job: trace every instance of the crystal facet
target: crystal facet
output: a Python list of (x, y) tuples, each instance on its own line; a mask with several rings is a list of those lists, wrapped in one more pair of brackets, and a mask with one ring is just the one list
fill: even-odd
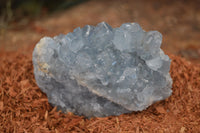
[(145, 32), (138, 23), (126, 23), (118, 28), (113, 28), (105, 22), (101, 22), (96, 27), (87, 25), (81, 29), (82, 28), (76, 28), (73, 32), (66, 35), (61, 35), (53, 37), (54, 38), (46, 37), (42, 38), (35, 48), (33, 54), (34, 73), (36, 81), (41, 90), (46, 93), (49, 101), (54, 106), (56, 106), (64, 112), (68, 111), (78, 115), (83, 115), (87, 117), (91, 117), (96, 116), (100, 117), (114, 115), (119, 115), (123, 113), (128, 113), (134, 111), (141, 111), (145, 109), (153, 103), (157, 101), (165, 99), (171, 95), (172, 80), (169, 73), (170, 65), (170, 59), (160, 48), (162, 41), (162, 35), (156, 31)]

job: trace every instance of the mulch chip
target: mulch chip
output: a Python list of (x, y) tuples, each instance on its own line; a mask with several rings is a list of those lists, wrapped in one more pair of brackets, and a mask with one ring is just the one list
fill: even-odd
[(22, 54), (18, 52), (1, 52), (0, 55), (0, 132), (3, 133), (44, 133), (62, 133), (66, 132), (75, 133), (77, 132), (82, 133), (89, 132), (100, 133), (130, 133), (134, 132), (138, 133), (149, 132), (178, 132), (182, 133), (189, 132), (200, 132), (200, 65), (192, 63), (174, 55), (169, 55), (172, 61), (170, 74), (173, 80), (173, 93), (168, 99), (155, 103), (147, 109), (141, 112), (133, 112), (130, 114), (125, 114), (118, 116), (86, 119), (86, 118), (74, 115), (71, 113), (65, 114), (60, 111), (58, 111), (49, 104), (46, 96), (37, 86), (34, 78), (31, 53), (28, 55)]

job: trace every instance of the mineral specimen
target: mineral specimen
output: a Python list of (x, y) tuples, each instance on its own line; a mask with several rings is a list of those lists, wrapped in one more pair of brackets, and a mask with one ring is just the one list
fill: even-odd
[(35, 48), (33, 54), (34, 73), (37, 84), (42, 91), (46, 93), (49, 101), (54, 106), (56, 106), (64, 112), (72, 112), (78, 115), (83, 115), (87, 117), (101, 117), (113, 115), (119, 115), (123, 113), (128, 113), (134, 111), (141, 111), (145, 109), (153, 103), (157, 101), (162, 100), (170, 96), (172, 92), (171, 88), (172, 82), (169, 72), (170, 66), (170, 59), (160, 48), (162, 40), (162, 35), (156, 31), (145, 32), (137, 23), (127, 23), (123, 24), (118, 28), (113, 28), (105, 22), (101, 22), (96, 27), (87, 25), (81, 29), (82, 28), (76, 28), (73, 32), (66, 35), (60, 35), (53, 38), (47, 37), (42, 38)]

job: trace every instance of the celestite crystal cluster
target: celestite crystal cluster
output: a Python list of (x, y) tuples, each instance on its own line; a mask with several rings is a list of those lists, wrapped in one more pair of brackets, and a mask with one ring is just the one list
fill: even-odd
[(169, 73), (170, 65), (170, 59), (160, 48), (162, 41), (162, 35), (156, 31), (145, 32), (137, 23), (127, 23), (123, 24), (118, 28), (113, 28), (105, 22), (101, 22), (96, 27), (87, 25), (82, 28), (76, 28), (73, 32), (66, 35), (61, 35), (53, 37), (54, 38), (46, 37), (42, 38), (35, 48), (33, 54), (33, 61), (35, 78), (38, 85), (43, 92), (47, 94), (49, 102), (54, 106), (56, 106), (64, 112), (72, 112), (78, 115), (83, 115), (87, 117), (101, 117), (113, 115), (119, 115), (123, 113), (128, 113), (134, 111), (141, 111), (145, 109), (153, 103), (157, 101), (165, 99), (171, 95), (172, 80)]

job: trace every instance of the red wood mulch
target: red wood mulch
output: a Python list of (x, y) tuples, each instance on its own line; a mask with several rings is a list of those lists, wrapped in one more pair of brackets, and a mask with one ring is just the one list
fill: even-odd
[(46, 95), (40, 91), (35, 82), (33, 74), (33, 68), (31, 58), (31, 51), (29, 55), (24, 55), (16, 52), (6, 53), (1, 52), (0, 55), (0, 132), (11, 133), (25, 133), (32, 132), (36, 133), (51, 132), (59, 133), (68, 132), (77, 132), (84, 133), (82, 132), (109, 133), (130, 133), (134, 132), (138, 133), (143, 132), (178, 132), (182, 133), (187, 132), (200, 132), (200, 65), (193, 64), (179, 57), (170, 54), (172, 60), (171, 69), (171, 75), (173, 79), (173, 95), (164, 101), (158, 102), (151, 106), (147, 110), (140, 112), (134, 112), (130, 114), (126, 114), (115, 117), (93, 118), (89, 120), (79, 116), (76, 116), (70, 113), (66, 114), (56, 111), (56, 108), (52, 108), (49, 104)]

